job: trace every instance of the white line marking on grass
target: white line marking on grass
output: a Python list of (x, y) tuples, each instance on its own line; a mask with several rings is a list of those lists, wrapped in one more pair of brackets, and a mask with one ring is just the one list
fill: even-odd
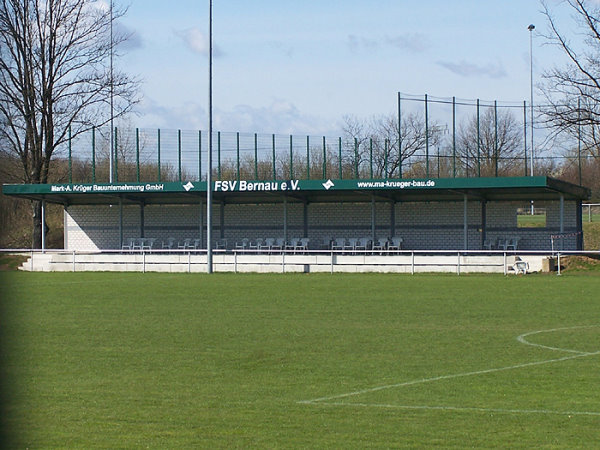
[(592, 352), (584, 352), (576, 350), (553, 347), (529, 342), (525, 338), (531, 335), (545, 333), (568, 330), (597, 327), (598, 325), (585, 326), (567, 327), (534, 331), (522, 334), (515, 339), (522, 343), (528, 345), (555, 351), (561, 351), (575, 354), (570, 356), (540, 361), (518, 364), (509, 366), (440, 376), (375, 387), (352, 392), (296, 402), (300, 404), (319, 404), (333, 406), (354, 406), (408, 409), (435, 410), (474, 411), (506, 413), (535, 413), (569, 415), (585, 415), (600, 416), (600, 412), (565, 412), (546, 410), (525, 410), (497, 409), (439, 406), (412, 406), (386, 405), (359, 403), (351, 403), (333, 402), (331, 401), (389, 389), (398, 388), (456, 378), (480, 375), (529, 367), (560, 362), (585, 357), (600, 355), (600, 351)]
[(469, 412), (481, 412), (507, 414), (549, 414), (575, 416), (600, 416), (600, 412), (574, 411), (560, 411), (541, 409), (524, 410), (518, 409), (485, 408), (473, 407), (436, 406), (418, 406), (404, 405), (382, 404), (356, 403), (330, 402), (320, 402), (319, 405), (328, 406), (339, 406), (363, 408), (401, 409), (408, 410), (435, 410), (446, 411)]
[[(518, 341), (524, 344), (537, 347), (556, 351), (560, 351), (573, 353), (580, 354), (585, 357), (589, 353), (575, 350), (548, 346), (527, 341), (525, 338), (532, 335), (560, 331), (589, 328), (597, 327), (599, 325), (588, 325), (590, 326), (585, 326), (565, 327), (546, 330), (542, 330), (529, 332), (521, 335), (517, 337)], [(597, 352), (593, 354), (597, 354)]]

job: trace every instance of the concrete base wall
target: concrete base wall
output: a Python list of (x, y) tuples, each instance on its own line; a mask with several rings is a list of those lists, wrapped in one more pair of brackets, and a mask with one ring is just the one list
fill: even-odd
[[(545, 255), (506, 255), (502, 254), (488, 255), (475, 254), (467, 255), (442, 254), (438, 255), (413, 254), (409, 252), (392, 255), (381, 255), (366, 253), (358, 255), (333, 254), (325, 252), (314, 254), (303, 255), (283, 254), (272, 255), (258, 254), (215, 254), (213, 258), (213, 272), (294, 273), (336, 273), (341, 272), (364, 273), (368, 272), (385, 273), (502, 273), (509, 274), (516, 273), (515, 262), (519, 260), (527, 263), (529, 273), (542, 271)], [(21, 270), (47, 272), (72, 272), (95, 271), (195, 273), (203, 273), (207, 271), (206, 254), (183, 253), (177, 254), (155, 253), (146, 253), (125, 254), (113, 253), (83, 254), (59, 252), (55, 253), (36, 253), (22, 265)]]

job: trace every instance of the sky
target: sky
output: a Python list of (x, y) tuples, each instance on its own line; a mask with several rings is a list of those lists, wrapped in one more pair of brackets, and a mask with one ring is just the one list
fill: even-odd
[[(533, 40), (534, 84), (539, 84), (543, 72), (564, 63), (564, 57), (542, 36), (548, 29), (539, 0), (213, 0), (213, 109), (215, 130), (267, 133), (340, 135), (344, 116), (363, 118), (396, 113), (397, 93), (521, 103), (530, 98), (530, 24), (534, 24)], [(126, 14), (117, 25), (132, 35), (115, 63), (118, 68), (142, 80), (141, 101), (131, 122), (141, 128), (162, 128), (192, 130), (208, 128), (208, 34), (209, 1), (114, 0), (115, 6), (129, 6)], [(566, 30), (572, 24), (568, 12), (555, 0), (546, 0)]]

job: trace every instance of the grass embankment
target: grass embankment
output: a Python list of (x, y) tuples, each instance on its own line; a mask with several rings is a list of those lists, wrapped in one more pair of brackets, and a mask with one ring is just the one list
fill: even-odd
[(584, 249), (587, 250), (596, 251), (600, 250), (600, 219), (596, 222), (583, 222), (584, 242)]

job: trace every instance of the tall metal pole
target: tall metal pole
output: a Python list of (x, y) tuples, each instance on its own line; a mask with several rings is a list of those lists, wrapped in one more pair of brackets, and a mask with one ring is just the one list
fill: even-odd
[(533, 93), (533, 52), (532, 48), (533, 36), (533, 31), (535, 27), (532, 23), (528, 27), (530, 34), (530, 111), (531, 141), (531, 145), (530, 154), (531, 158), (530, 171), (530, 175), (533, 176), (534, 174), (534, 116)]
[[(533, 49), (532, 45), (533, 37), (533, 30), (535, 29), (535, 25), (531, 24), (527, 27), (530, 33), (530, 109), (531, 139), (531, 146), (530, 153), (531, 157), (530, 172), (531, 177), (535, 176), (534, 175), (534, 155), (535, 151), (534, 146), (534, 117), (533, 94)], [(533, 216), (535, 212), (533, 199), (531, 202), (531, 215)]]
[(208, 111), (209, 115), (208, 144), (207, 184), (207, 273), (213, 273), (212, 237), (212, 159), (212, 137), (213, 133), (212, 114), (212, 34), (212, 0), (209, 0), (209, 82), (208, 84), (209, 88)]
[(113, 66), (113, 55), (114, 51), (113, 46), (114, 41), (113, 36), (113, 1), (111, 0), (110, 5), (110, 86), (109, 84), (110, 91), (110, 147), (109, 170), (109, 182), (113, 184), (114, 177), (113, 173), (114, 137), (114, 124), (113, 120), (114, 114), (114, 89)]
[(402, 93), (398, 92), (398, 102), (397, 100), (398, 106), (398, 142), (399, 164), (399, 177), (401, 180), (403, 175), (402, 168), (402, 160), (403, 162), (402, 153), (402, 136), (401, 123), (402, 125), (401, 118), (401, 94)]

